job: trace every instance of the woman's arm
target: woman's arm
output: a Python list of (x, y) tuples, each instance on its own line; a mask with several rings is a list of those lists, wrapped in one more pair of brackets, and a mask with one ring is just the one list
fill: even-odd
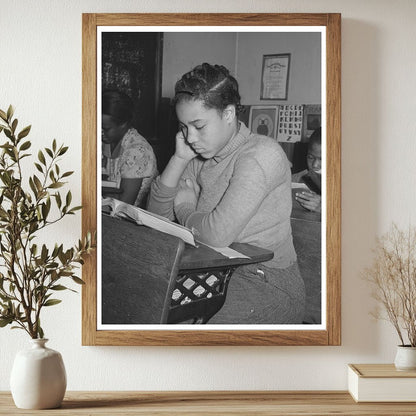
[(120, 189), (123, 191), (118, 195), (118, 199), (130, 204), (134, 205), (142, 184), (143, 178), (121, 178)]
[[(273, 189), (286, 181), (290, 182), (289, 168), (286, 161), (280, 153), (268, 152), (265, 156), (262, 164), (250, 155), (245, 156), (236, 163), (230, 183), (219, 204), (210, 212), (197, 212), (189, 203), (183, 202), (175, 206), (175, 212), (180, 223), (194, 230), (197, 240), (213, 246), (222, 247), (230, 245), (244, 229), (253, 216), (257, 214), (260, 206), (265, 198)], [(289, 192), (287, 197), (291, 198)]]
[(178, 185), (183, 173), (188, 165), (190, 160), (184, 159), (174, 154), (169, 161), (166, 167), (160, 176), (160, 180), (162, 184), (168, 187), (172, 188), (176, 188)]
[(134, 205), (138, 194), (141, 188), (141, 183), (142, 185), (143, 178), (122, 178), (120, 184), (120, 188), (116, 190), (114, 188), (106, 187), (102, 187), (102, 197), (111, 197), (120, 200), (129, 204)]
[(152, 183), (150, 195), (148, 203), (148, 210), (163, 216), (171, 220), (175, 220), (175, 215), (173, 209), (174, 200), (178, 191), (181, 178), (187, 168), (189, 169), (190, 162), (196, 157), (196, 153), (192, 149), (186, 142), (181, 132), (176, 133), (176, 143), (175, 154), (172, 156), (162, 174)]

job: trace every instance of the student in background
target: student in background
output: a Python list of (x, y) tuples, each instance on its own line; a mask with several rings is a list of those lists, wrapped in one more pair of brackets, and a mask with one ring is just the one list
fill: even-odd
[(174, 100), (180, 129), (176, 135), (176, 150), (163, 172), (152, 184), (148, 209), (188, 227), (193, 230), (196, 239), (211, 246), (224, 247), (234, 242), (247, 243), (274, 251), (274, 258), (267, 262), (238, 268), (231, 278), (224, 307), (207, 323), (212, 324), (291, 324), (302, 323), (305, 304), (305, 287), (299, 272), (296, 255), (293, 245), (290, 220), (291, 206), (291, 179), (289, 163), (280, 145), (269, 137), (251, 133), (244, 124), (237, 119), (237, 114), (241, 107), (237, 80), (222, 66), (203, 63), (186, 74), (176, 83)]
[(142, 207), (146, 205), (151, 181), (157, 174), (156, 159), (152, 148), (145, 138), (140, 135), (132, 125), (134, 104), (129, 96), (117, 90), (105, 90), (102, 95), (102, 129), (103, 157), (104, 163), (103, 170), (108, 176), (107, 180), (119, 183), (120, 191), (114, 194), (108, 193), (104, 196), (111, 196), (127, 203)]
[(307, 159), (307, 169), (292, 175), (292, 182), (297, 183), (305, 183), (310, 190), (295, 193), (295, 198), (302, 207), (310, 211), (321, 212), (321, 128), (317, 128), (311, 135), (309, 141), (306, 159)]

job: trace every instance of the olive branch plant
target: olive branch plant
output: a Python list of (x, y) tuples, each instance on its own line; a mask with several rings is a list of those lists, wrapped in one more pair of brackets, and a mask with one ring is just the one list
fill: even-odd
[(382, 305), (382, 311), (378, 310), (373, 312), (374, 318), (387, 320), (394, 326), (402, 346), (409, 346), (416, 347), (416, 227), (409, 226), (407, 230), (403, 230), (393, 223), (389, 231), (377, 239), (372, 266), (365, 269), (362, 276), (373, 285), (374, 290), (371, 296)]
[(21, 160), (32, 155), (27, 152), (32, 143), (26, 139), (32, 126), (25, 127), (17, 134), (18, 118), (13, 118), (14, 110), (10, 105), (7, 111), (0, 110), (0, 132), (6, 136), (0, 145), (0, 328), (10, 324), (14, 328), (22, 328), (33, 338), (44, 338), (44, 331), (41, 326), (41, 312), (43, 308), (59, 304), (61, 300), (54, 298), (52, 294), (65, 290), (76, 291), (62, 284), (64, 277), (78, 284), (84, 283), (76, 273), (83, 263), (83, 258), (95, 248), (95, 235), (89, 232), (72, 247), (68, 249), (57, 243), (51, 248), (44, 244), (37, 244), (40, 231), (55, 224), (68, 215), (74, 215), (82, 206), (71, 206), (72, 200), (71, 190), (64, 194), (58, 190), (66, 184), (65, 179), (74, 173), (70, 171), (61, 172), (58, 163), (60, 159), (67, 151), (69, 147), (58, 145), (54, 138), (51, 146), (39, 151), (34, 165), (36, 174), (30, 175), (25, 183)]

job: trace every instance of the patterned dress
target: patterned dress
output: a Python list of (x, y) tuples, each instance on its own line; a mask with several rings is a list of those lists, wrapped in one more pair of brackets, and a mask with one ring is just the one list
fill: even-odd
[[(130, 128), (123, 137), (120, 144), (115, 150), (111, 156), (107, 158), (106, 169), (107, 174), (110, 181), (120, 182), (122, 178), (143, 178), (142, 184), (138, 194), (134, 205), (146, 208), (147, 198), (152, 180), (158, 175), (156, 158), (152, 148), (145, 138), (140, 135), (135, 128)], [(103, 150), (104, 155), (109, 153)], [(114, 157), (115, 153), (118, 156)]]

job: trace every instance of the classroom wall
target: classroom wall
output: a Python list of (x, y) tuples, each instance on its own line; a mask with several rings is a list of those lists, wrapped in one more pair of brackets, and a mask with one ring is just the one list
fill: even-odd
[[(254, 32), (222, 33), (197, 32), (187, 33), (165, 32), (163, 50), (162, 89), (162, 97), (173, 97), (175, 83), (182, 75), (203, 62), (223, 65), (238, 79), (243, 105), (255, 105), (262, 104), (273, 105), (290, 103), (299, 104), (312, 104), (321, 103), (321, 74), (320, 70), (321, 50), (320, 33), (258, 33)], [(287, 100), (274, 100), (260, 101), (263, 55), (269, 54), (285, 54), (290, 53), (290, 74)]]
[[(252, 105), (265, 104), (269, 105), (292, 104), (321, 104), (321, 83), (320, 62), (321, 58), (320, 33), (239, 33), (236, 69), (236, 75), (240, 83), (240, 92), (243, 104)], [(288, 83), (288, 100), (260, 100), (261, 82), (263, 55), (278, 54), (285, 54), (290, 53), (290, 71)]]
[(164, 34), (163, 49), (162, 90), (162, 97), (173, 97), (174, 93), (174, 85), (182, 75), (189, 71), (194, 67), (204, 62), (220, 64), (233, 71), (235, 66), (236, 46), (236, 34), (220, 32), (216, 33), (202, 32), (183, 33), (173, 32), (167, 32)]
[[(76, 205), (81, 200), (81, 12), (342, 12), (342, 319), (342, 347), (81, 347), (81, 296), (70, 292), (62, 294), (63, 304), (45, 310), (44, 323), (50, 347), (61, 351), (66, 365), (69, 390), (176, 390), (345, 389), (347, 385), (346, 363), (392, 362), (398, 341), (389, 323), (373, 320), (369, 314), (374, 305), (367, 285), (360, 277), (360, 272), (370, 261), (375, 236), (386, 230), (393, 220), (401, 226), (416, 222), (415, 166), (416, 132), (414, 117), (416, 111), (414, 70), (416, 61), (416, 50), (412, 45), (416, 35), (416, 3), (412, 0), (260, 0), (201, 1), (179, 0), (68, 0), (59, 2), (50, 0), (0, 0), (1, 63), (0, 68), (0, 109), (13, 103), (22, 125), (33, 124), (31, 136), (35, 149), (49, 144), (53, 138), (71, 145), (62, 167), (76, 172), (69, 182)], [(27, 336), (20, 331), (0, 328), (0, 391), (9, 389), (8, 381), (14, 354), (28, 344)], [(68, 218), (64, 226), (43, 236), (49, 242), (73, 243), (80, 235), (80, 216)]]

